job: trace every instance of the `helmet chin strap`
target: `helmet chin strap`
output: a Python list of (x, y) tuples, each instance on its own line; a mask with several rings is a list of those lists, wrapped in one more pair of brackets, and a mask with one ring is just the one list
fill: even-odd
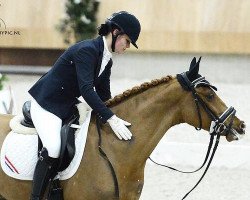
[(115, 45), (118, 35), (119, 34), (115, 35), (112, 33), (112, 45), (111, 43), (112, 52), (115, 52)]
[(112, 45), (111, 43), (112, 52), (115, 52), (115, 44), (118, 36), (123, 34), (123, 32), (121, 31), (119, 32), (115, 35), (112, 33)]

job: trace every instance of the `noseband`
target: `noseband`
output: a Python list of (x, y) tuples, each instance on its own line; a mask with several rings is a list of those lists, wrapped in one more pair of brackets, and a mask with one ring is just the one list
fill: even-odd
[[(204, 171), (201, 177), (196, 184), (182, 199), (182, 200), (186, 198), (198, 185), (201, 181), (209, 168), (214, 156), (218, 146), (220, 140), (220, 136), (225, 135), (226, 137), (229, 133), (232, 127), (234, 116), (235, 118), (236, 110), (232, 107), (230, 107), (224, 111), (225, 112), (218, 117), (207, 105), (198, 94), (196, 91), (196, 87), (208, 87), (214, 90), (217, 90), (217, 88), (209, 83), (204, 77), (200, 77), (191, 82), (187, 76), (187, 72), (177, 75), (177, 79), (183, 88), (188, 91), (191, 91), (194, 99), (199, 120), (199, 126), (194, 128), (197, 130), (202, 130), (202, 121), (200, 107), (201, 106), (209, 116), (211, 120), (210, 131), (209, 130), (210, 136), (210, 140), (207, 151), (204, 161), (201, 166), (197, 169), (193, 171), (182, 171), (156, 162), (149, 157), (150, 160), (156, 164), (182, 173), (193, 173), (198, 171), (203, 168), (206, 163), (207, 163), (206, 169)], [(216, 135), (216, 141), (214, 145), (213, 150), (211, 156), (210, 154), (214, 141)], [(227, 126), (225, 123), (230, 116), (229, 124)], [(207, 162), (210, 155), (208, 163)]]

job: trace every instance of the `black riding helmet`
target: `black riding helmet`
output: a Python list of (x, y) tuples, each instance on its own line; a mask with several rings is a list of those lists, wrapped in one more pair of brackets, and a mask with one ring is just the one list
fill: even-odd
[[(114, 25), (120, 29), (120, 31), (118, 34), (114, 35), (112, 33), (112, 50), (114, 53), (115, 49), (115, 43), (118, 36), (118, 35), (127, 34), (130, 39), (132, 44), (137, 48), (138, 48), (136, 42), (139, 36), (141, 29), (140, 23), (138, 19), (133, 15), (125, 11), (119, 11), (121, 12), (114, 13), (108, 18), (103, 26), (107, 25), (109, 30), (109, 32), (111, 32)], [(101, 35), (105, 35), (103, 34), (102, 33), (102, 25), (100, 30), (99, 28), (99, 34)]]

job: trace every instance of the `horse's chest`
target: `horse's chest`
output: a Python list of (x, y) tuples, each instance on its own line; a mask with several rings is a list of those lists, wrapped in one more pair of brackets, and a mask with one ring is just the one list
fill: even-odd
[(137, 181), (127, 183), (126, 186), (120, 188), (121, 195), (120, 193), (121, 198), (119, 199), (124, 200), (139, 200), (141, 193), (143, 188), (144, 182), (140, 180), (135, 180)]

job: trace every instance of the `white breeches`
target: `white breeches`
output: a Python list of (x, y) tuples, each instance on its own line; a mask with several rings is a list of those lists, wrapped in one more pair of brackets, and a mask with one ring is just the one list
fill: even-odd
[(32, 99), (31, 102), (31, 108), (30, 110), (33, 123), (41, 140), (43, 144), (43, 148), (44, 146), (48, 151), (49, 156), (54, 158), (58, 158), (59, 156), (61, 145), (61, 138), (60, 134), (62, 125), (62, 121), (60, 118), (41, 107), (36, 101), (36, 100)]

